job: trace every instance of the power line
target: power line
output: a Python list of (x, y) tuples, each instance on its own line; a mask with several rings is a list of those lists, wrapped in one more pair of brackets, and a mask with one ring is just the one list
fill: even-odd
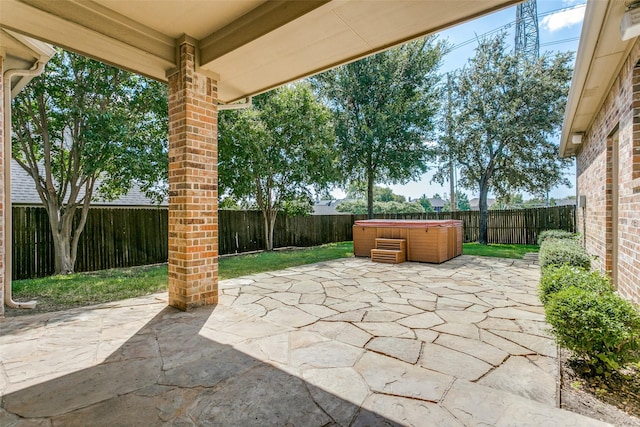
[(547, 46), (560, 44), (577, 41), (581, 38), (579, 37), (572, 37), (574, 38), (570, 38), (553, 41), (540, 44), (540, 46)]
[[(494, 29), (481, 34), (455, 45), (451, 47), (449, 51), (452, 51), (470, 44), (475, 42), (479, 39), (498, 32), (509, 29), (516, 24), (516, 19)], [(543, 13), (537, 14), (538, 18), (544, 17), (558, 12), (587, 6), (585, 2), (584, 4), (577, 5), (572, 8), (560, 8), (548, 11)], [(540, 45), (542, 46), (546, 46), (550, 43), (555, 43), (553, 42), (549, 42)]]

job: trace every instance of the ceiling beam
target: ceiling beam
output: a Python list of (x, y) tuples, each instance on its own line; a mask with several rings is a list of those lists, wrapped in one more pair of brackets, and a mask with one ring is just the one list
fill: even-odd
[(170, 37), (160, 32), (146, 26), (93, 1), (85, 1), (81, 2), (76, 0), (57, 1), (45, 0), (19, 0), (36, 9), (43, 11), (67, 21), (88, 29), (94, 32), (137, 48), (155, 56), (175, 63), (175, 41)]
[(256, 39), (289, 23), (332, 0), (308, 0), (306, 1), (271, 1), (264, 3), (238, 19), (201, 40), (199, 44), (201, 65), (210, 62)]
[[(85, 21), (77, 22), (66, 16), (61, 16), (27, 3), (38, 4), (38, 0), (1, 0), (0, 26), (40, 40), (130, 71), (145, 75), (154, 79), (166, 81), (165, 71), (175, 67), (175, 41), (159, 33), (153, 34), (150, 28), (145, 38), (139, 24), (137, 30), (104, 17), (98, 20), (104, 23), (95, 26), (101, 30), (105, 30), (104, 22), (108, 22), (115, 28), (106, 34), (95, 29)], [(114, 38), (112, 32), (117, 32), (118, 28), (124, 31), (123, 26), (129, 28), (129, 33), (134, 32), (140, 36), (135, 42), (120, 40), (124, 37)], [(79, 10), (70, 6), (69, 15), (75, 15)], [(53, 1), (45, 4), (56, 4), (59, 2)], [(70, 3), (64, 2), (64, 5), (72, 5), (76, 2)], [(91, 1), (88, 5), (96, 5)]]

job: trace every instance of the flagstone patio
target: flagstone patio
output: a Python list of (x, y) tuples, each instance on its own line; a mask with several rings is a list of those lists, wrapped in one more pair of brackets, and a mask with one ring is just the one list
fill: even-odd
[(0, 426), (147, 426), (151, 425), (288, 426), (460, 426), (464, 425), (579, 426), (606, 424), (557, 408), (557, 364), (555, 343), (546, 332), (542, 307), (536, 295), (539, 267), (528, 261), (463, 256), (439, 265), (407, 263), (397, 265), (377, 264), (357, 257), (222, 281), (219, 305), (184, 313), (166, 306), (166, 293), (64, 312), (0, 320)]

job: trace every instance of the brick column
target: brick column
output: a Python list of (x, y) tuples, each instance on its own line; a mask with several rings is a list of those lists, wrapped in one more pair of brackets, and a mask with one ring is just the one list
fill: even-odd
[(4, 69), (3, 62), (4, 58), (0, 55), (0, 318), (4, 316), (4, 252), (5, 254), (4, 235), (5, 230), (4, 223), (4, 139), (4, 96), (10, 96), (10, 94), (4, 94), (4, 79), (3, 81)]
[(179, 43), (179, 61), (177, 71), (168, 78), (169, 116), (169, 218), (168, 228), (169, 248), (169, 305), (184, 310), (203, 305), (216, 304), (218, 299), (218, 223), (217, 200), (217, 82), (211, 78), (195, 72), (195, 42), (185, 36)]

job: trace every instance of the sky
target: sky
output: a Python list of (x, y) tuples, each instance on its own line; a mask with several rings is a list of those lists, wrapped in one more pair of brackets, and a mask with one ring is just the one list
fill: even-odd
[[(540, 52), (577, 51), (585, 8), (585, 0), (537, 0)], [(478, 38), (488, 33), (493, 34), (502, 30), (507, 32), (507, 39), (514, 45), (515, 31), (516, 6), (514, 6), (448, 29), (439, 33), (438, 37), (449, 42), (454, 47), (443, 59), (440, 72), (445, 73), (462, 68), (474, 54)], [(449, 183), (445, 181), (444, 186), (430, 182), (433, 174), (428, 171), (420, 180), (402, 185), (389, 185), (395, 193), (413, 199), (418, 198), (425, 193), (429, 198), (438, 192), (441, 196), (449, 192)], [(551, 190), (550, 196), (557, 199), (575, 195), (575, 166), (571, 166), (567, 171), (567, 177), (572, 183), (571, 187), (558, 187)], [(344, 192), (337, 190), (332, 193), (337, 198), (344, 198)], [(458, 189), (468, 194), (469, 198), (478, 197), (471, 191)], [(532, 197), (524, 193), (525, 199)]]

